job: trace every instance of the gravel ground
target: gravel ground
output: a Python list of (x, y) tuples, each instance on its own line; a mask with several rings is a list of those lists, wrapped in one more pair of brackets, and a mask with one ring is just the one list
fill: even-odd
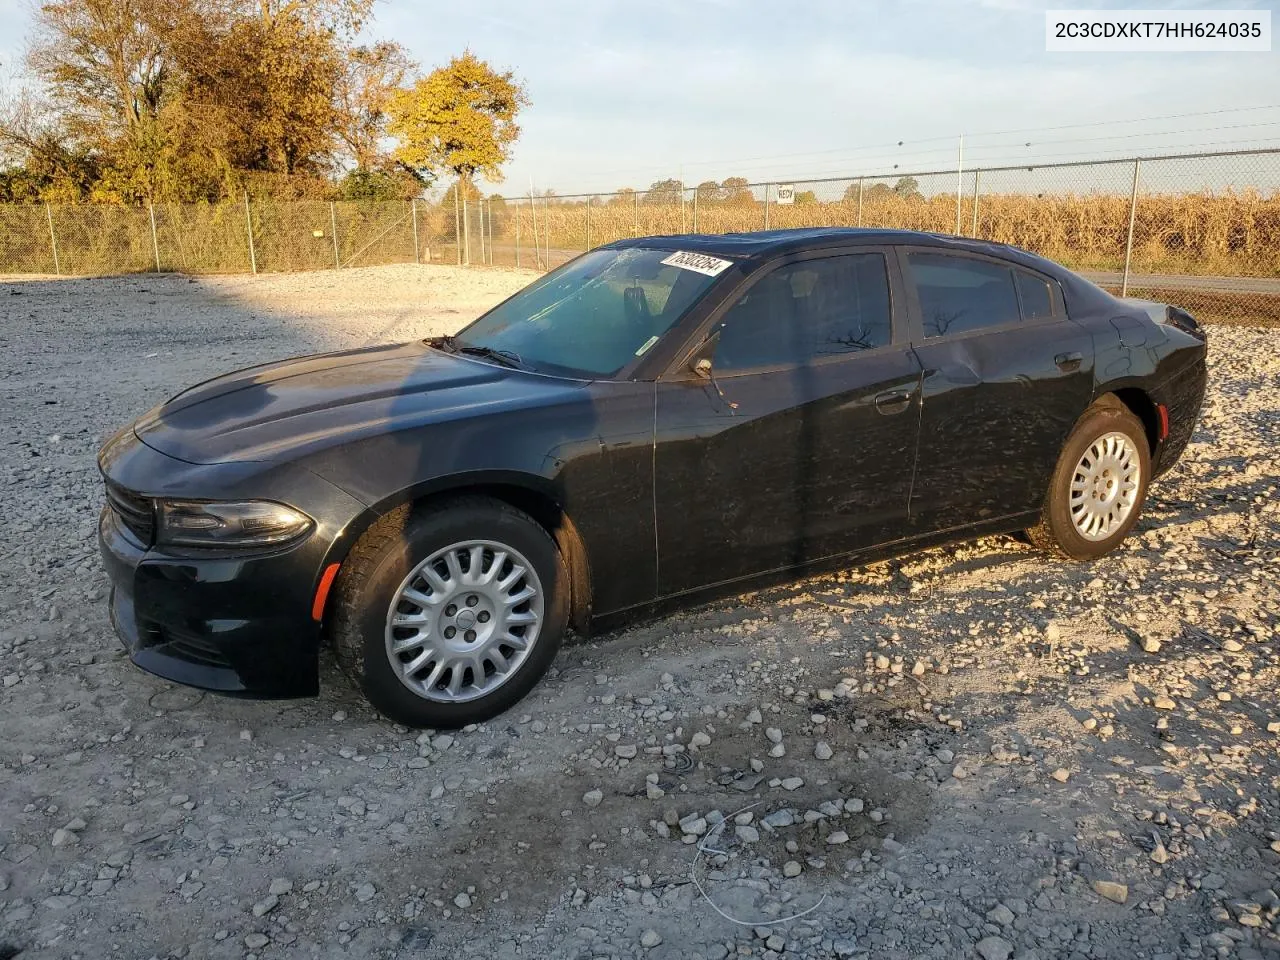
[(319, 699), (261, 703), (208, 696), (149, 677), (128, 664), (110, 630), (93, 529), (101, 496), (93, 455), (107, 433), (185, 385), (229, 368), (295, 354), (450, 331), (533, 276), (513, 271), (391, 267), (320, 274), (194, 280), (181, 277), (0, 281), (1, 412), (0, 701), (0, 957), (608, 957), (1111, 958), (1280, 957), (1280, 740), (1276, 494), (1280, 423), (1280, 362), (1270, 333), (1242, 328), (1212, 330), (1211, 387), (1203, 423), (1180, 466), (1158, 484), (1129, 547), (1092, 566), (1061, 566), (1011, 538), (995, 538), (809, 580), (566, 646), (551, 674), (525, 703), (492, 723), (446, 735), (408, 731), (380, 720), (326, 662)]

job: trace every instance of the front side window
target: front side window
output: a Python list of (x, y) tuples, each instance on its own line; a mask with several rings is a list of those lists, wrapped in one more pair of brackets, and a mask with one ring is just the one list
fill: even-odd
[(592, 251), (540, 279), (460, 332), (453, 342), (458, 349), (481, 348), (507, 355), (522, 366), (545, 372), (582, 377), (611, 377), (648, 351), (717, 280), (708, 270), (724, 271), (731, 264), (723, 259), (685, 255), (683, 260), (674, 257), (674, 251), (635, 247)]
[(867, 253), (808, 260), (781, 266), (758, 280), (726, 313), (720, 326), (720, 339), (712, 362), (717, 372), (804, 364), (832, 356), (849, 355), (890, 344), (892, 337), (892, 318), (886, 261), (880, 253)]
[(954, 335), (984, 328), (1019, 322), (1021, 318), (1013, 269), (988, 261), (942, 254), (911, 252), (908, 256), (909, 269), (918, 295), (925, 337)]

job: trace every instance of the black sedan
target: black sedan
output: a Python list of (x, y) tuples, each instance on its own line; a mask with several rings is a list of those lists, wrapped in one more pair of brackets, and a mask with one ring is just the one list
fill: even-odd
[(1118, 299), (1054, 263), (1005, 245), (899, 231), (821, 229), (625, 240), (592, 251), (538, 280), (454, 336), (270, 363), (217, 378), (183, 392), (111, 438), (99, 453), (107, 500), (100, 522), (101, 547), (113, 584), (112, 621), (138, 666), (176, 681), (221, 691), (278, 697), (316, 693), (318, 648), (327, 641), (376, 707), (405, 725), (449, 727), (487, 719), (524, 697), (547, 668), (570, 625), (581, 632), (812, 569), (857, 563), (961, 538), (1017, 530), (1062, 559), (1092, 560), (1115, 548), (1135, 525), (1150, 481), (1171, 467), (1187, 444), (1204, 398), (1206, 342), (1198, 323), (1178, 308)]

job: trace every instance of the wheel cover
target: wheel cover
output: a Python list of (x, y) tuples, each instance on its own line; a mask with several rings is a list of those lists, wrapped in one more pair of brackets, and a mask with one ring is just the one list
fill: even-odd
[(444, 703), (468, 702), (492, 693), (512, 678), (537, 644), (544, 613), (544, 592), (534, 566), (513, 547), (494, 541), (476, 540), (456, 543), (435, 552), (415, 567), (398, 588), (388, 610), (385, 634), (386, 653), (396, 675), (407, 688), (424, 699)]
[(1095, 542), (1108, 539), (1124, 524), (1135, 508), (1141, 480), (1141, 462), (1133, 443), (1125, 433), (1111, 431), (1092, 442), (1081, 457), (1074, 470), (1069, 493), (1070, 514), (1077, 533), (1087, 540)]

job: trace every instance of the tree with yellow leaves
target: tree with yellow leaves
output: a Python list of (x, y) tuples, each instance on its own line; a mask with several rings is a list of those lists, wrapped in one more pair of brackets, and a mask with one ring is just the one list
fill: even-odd
[(393, 159), (431, 179), (450, 171), (461, 181), (469, 185), (477, 173), (492, 183), (502, 180), (501, 167), (509, 158), (511, 146), (521, 131), (515, 120), (520, 109), (529, 103), (525, 90), (510, 70), (499, 72), (468, 50), (407, 88), (395, 92), (387, 107), (389, 134), (398, 140)]

